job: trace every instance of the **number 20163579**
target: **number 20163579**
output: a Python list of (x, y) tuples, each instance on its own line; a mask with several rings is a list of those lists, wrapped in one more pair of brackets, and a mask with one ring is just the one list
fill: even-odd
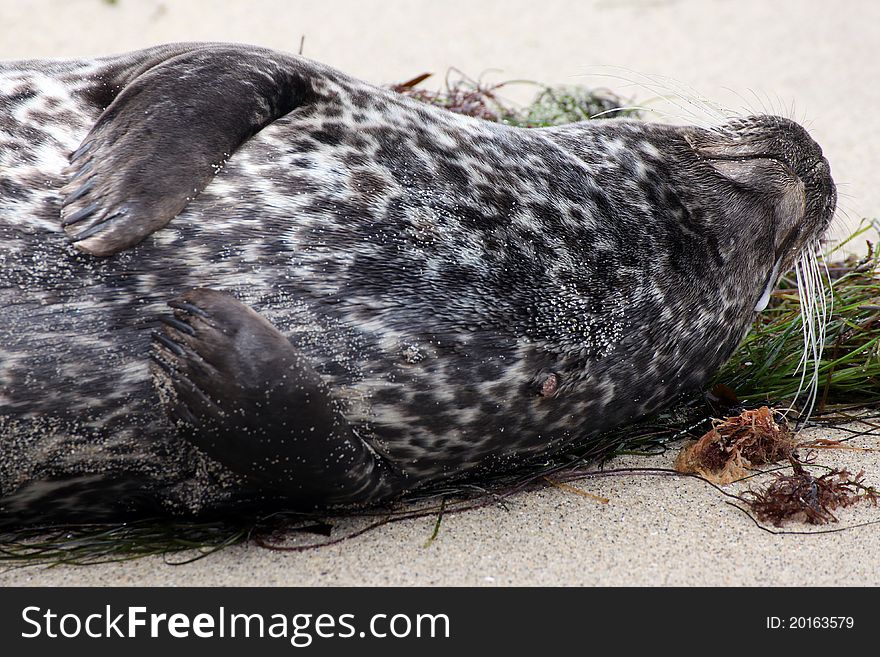
[(843, 616), (820, 616), (808, 617), (796, 616), (786, 617), (768, 616), (766, 619), (766, 629), (852, 629), (854, 626), (854, 618)]

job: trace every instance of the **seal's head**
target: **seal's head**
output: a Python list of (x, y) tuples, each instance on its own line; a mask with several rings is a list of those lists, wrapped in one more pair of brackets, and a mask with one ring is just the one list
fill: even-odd
[[(743, 241), (734, 261), (746, 270), (764, 276), (763, 283), (753, 278), (749, 288), (741, 288), (746, 302), (756, 299), (754, 310), (760, 312), (766, 308), (780, 274), (793, 268), (797, 279), (802, 308), (801, 319), (805, 338), (801, 385), (805, 383), (809, 363), (813, 364), (806, 406), (808, 417), (816, 398), (820, 362), (828, 311), (817, 256), (820, 242), (836, 210), (837, 194), (828, 163), (820, 147), (800, 124), (779, 116), (759, 115), (736, 119), (713, 130), (695, 130), (686, 137), (714, 188), (714, 197), (727, 205), (725, 216), (738, 222)], [(760, 289), (750, 286), (759, 283)]]
[(696, 130), (689, 134), (688, 140), (702, 161), (709, 166), (716, 176), (720, 192), (731, 204), (747, 206), (741, 208), (744, 213), (755, 215), (762, 223), (760, 234), (769, 228), (769, 239), (763, 252), (770, 251), (775, 273), (781, 273), (791, 268), (802, 253), (813, 253), (813, 247), (823, 235), (835, 211), (837, 195), (829, 164), (820, 147), (801, 125), (782, 117), (767, 114), (736, 119), (714, 130)]

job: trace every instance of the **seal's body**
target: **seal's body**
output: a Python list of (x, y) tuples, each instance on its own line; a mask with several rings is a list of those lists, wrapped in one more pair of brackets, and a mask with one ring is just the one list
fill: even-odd
[(705, 382), (743, 339), (764, 292), (825, 229), (835, 208), (835, 190), (822, 152), (799, 125), (778, 117), (750, 117), (714, 130), (614, 120), (527, 131), (459, 116), (403, 98), (302, 58), (244, 46), (181, 44), (91, 61), (0, 64), (0, 492), (6, 517), (46, 517), (45, 499), (69, 500), (68, 508), (126, 510), (149, 498), (171, 512), (192, 512), (231, 504), (247, 491), (278, 495), (304, 507), (378, 502), (432, 481), (514, 464), (564, 447), (652, 412)]

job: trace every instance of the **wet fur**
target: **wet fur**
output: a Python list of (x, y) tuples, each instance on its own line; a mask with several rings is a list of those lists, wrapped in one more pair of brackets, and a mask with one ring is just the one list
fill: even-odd
[[(40, 496), (41, 482), (73, 481), (85, 492), (111, 481), (116, 498), (147, 496), (167, 512), (186, 513), (232, 506), (255, 492), (284, 495), (291, 488), (263, 466), (232, 468), (210, 450), (175, 407), (175, 374), (150, 360), (172, 352), (150, 335), (182, 336), (167, 324), (168, 302), (205, 287), (246, 304), (286, 339), (292, 359), (339, 416), (383, 472), (383, 485), (344, 503), (375, 502), (430, 482), (505, 467), (557, 450), (660, 409), (684, 392), (701, 387), (744, 337), (777, 259), (788, 267), (829, 222), (836, 195), (821, 152), (798, 125), (768, 116), (718, 132), (621, 120), (589, 122), (541, 130), (517, 129), (450, 114), (364, 83), (302, 58), (240, 46), (178, 45), (98, 60), (0, 63), (0, 489), (6, 514), (49, 514)], [(67, 158), (117, 114), (94, 125), (125, 87), (178, 53), (197, 53), (203, 79), (211, 64), (278, 71), (290, 79), (273, 107), (261, 107), (253, 138), (214, 116), (222, 102), (243, 113), (252, 107), (217, 95), (223, 87), (188, 84), (163, 97), (192, 105), (187, 121), (165, 121), (165, 142), (182, 146), (162, 168), (151, 167), (150, 138), (92, 159), (88, 171)], [(125, 206), (124, 224), (104, 241), (78, 237), (83, 220), (63, 228), (62, 220), (97, 203), (99, 212)], [(240, 139), (207, 175), (193, 175), (186, 147), (214, 139), (221, 149)], [(230, 385), (245, 368), (239, 361), (221, 380)], [(98, 185), (71, 199), (95, 170)], [(163, 85), (162, 70), (143, 87), (148, 92)], [(327, 446), (318, 440), (299, 449), (320, 454)], [(87, 512), (101, 505), (71, 494)], [(269, 363), (241, 384), (258, 384)], [(185, 192), (180, 180), (197, 182), (194, 193)], [(223, 341), (209, 347), (215, 354), (231, 347)], [(320, 505), (336, 501), (321, 494), (310, 501)], [(115, 482), (133, 482), (122, 495)]]

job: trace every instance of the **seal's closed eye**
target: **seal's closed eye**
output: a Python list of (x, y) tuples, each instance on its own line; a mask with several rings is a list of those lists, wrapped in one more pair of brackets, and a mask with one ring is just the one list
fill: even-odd
[[(63, 189), (62, 225), (77, 248), (92, 255), (107, 256), (133, 246), (174, 218), (205, 186), (237, 147), (266, 125), (306, 102), (310, 89), (298, 69), (303, 63), (291, 56), (229, 46), (206, 45), (181, 52), (173, 50), (149, 68), (123, 72), (121, 89), (70, 159), (70, 165), (64, 172), (69, 182)], [(115, 87), (119, 81), (108, 79), (104, 86)]]

